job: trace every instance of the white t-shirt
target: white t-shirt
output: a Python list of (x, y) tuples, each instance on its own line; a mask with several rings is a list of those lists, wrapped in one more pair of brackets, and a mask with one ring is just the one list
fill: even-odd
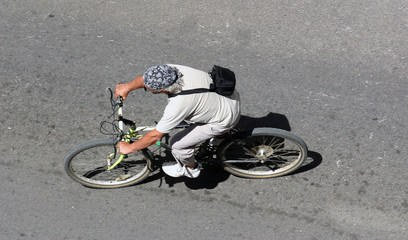
[[(232, 95), (228, 97), (222, 96), (214, 92), (198, 93), (197, 94), (181, 95), (169, 98), (168, 102), (161, 119), (156, 126), (156, 130), (162, 133), (168, 133), (180, 123), (184, 120), (191, 123), (198, 123), (213, 124), (217, 127), (217, 131), (225, 131), (236, 125), (240, 116), (240, 105), (239, 94), (236, 90)], [(184, 82), (183, 90), (199, 88), (208, 88), (212, 82), (212, 80), (208, 73), (200, 70), (185, 66), (168, 64), (170, 66), (175, 67), (183, 74), (182, 78)]]

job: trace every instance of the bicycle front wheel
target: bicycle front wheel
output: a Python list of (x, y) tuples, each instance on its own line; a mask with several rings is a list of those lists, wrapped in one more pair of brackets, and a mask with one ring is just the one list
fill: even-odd
[(135, 184), (141, 181), (147, 177), (150, 171), (150, 167), (152, 156), (151, 152), (147, 149), (146, 149), (130, 154), (125, 158), (114, 168), (108, 171), (108, 160), (110, 160), (113, 164), (119, 156), (118, 153), (116, 159), (111, 159), (114, 151), (114, 143), (112, 139), (98, 139), (85, 142), (72, 149), (65, 158), (64, 167), (66, 173), (74, 180), (86, 186), (94, 188), (119, 188)]
[(250, 133), (232, 140), (228, 140), (220, 145), (218, 152), (218, 156), (222, 161), (223, 166), (226, 171), (238, 176), (250, 178), (268, 178), (280, 176), (293, 172), (300, 167), (307, 157), (307, 146), (303, 140), (287, 131), (271, 128), (256, 128)]

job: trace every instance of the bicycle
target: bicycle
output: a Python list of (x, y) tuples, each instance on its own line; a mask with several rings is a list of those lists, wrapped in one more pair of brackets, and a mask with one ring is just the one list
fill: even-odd
[[(152, 131), (155, 126), (136, 126), (136, 122), (123, 117), (123, 98), (113, 99), (113, 91), (109, 89), (114, 121), (102, 121), (100, 127), (101, 133), (114, 136), (110, 138), (98, 139), (84, 142), (71, 149), (66, 156), (64, 163), (64, 170), (72, 179), (87, 187), (96, 188), (118, 188), (137, 184), (141, 182), (152, 172), (156, 170), (158, 161), (152, 151), (147, 148), (128, 155), (120, 155), (117, 151), (116, 144), (120, 141), (133, 142), (141, 138), (144, 132)], [(299, 137), (287, 131), (274, 128), (256, 128), (251, 131), (245, 131), (237, 129), (230, 130), (223, 138), (215, 137), (204, 142), (196, 147), (195, 154), (197, 161), (204, 163), (221, 164), (224, 170), (236, 176), (247, 178), (270, 178), (290, 174), (301, 166), (307, 157), (308, 150), (304, 141)], [(156, 141), (156, 147), (169, 151), (172, 147), (165, 141)], [(191, 126), (184, 122), (180, 124), (175, 128), (185, 128)], [(112, 126), (112, 131), (106, 129), (106, 126)]]

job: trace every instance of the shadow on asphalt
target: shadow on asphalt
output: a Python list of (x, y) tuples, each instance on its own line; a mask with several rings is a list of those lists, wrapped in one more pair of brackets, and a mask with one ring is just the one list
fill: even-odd
[(242, 115), (239, 122), (236, 127), (241, 130), (244, 130), (251, 131), (255, 128), (265, 127), (282, 129), (287, 131), (291, 131), (291, 128), (288, 120), (286, 116), (281, 114), (275, 113), (270, 112), (270, 113), (263, 117), (258, 118)]
[(321, 155), (319, 153), (312, 151), (308, 151), (308, 157), (306, 160), (307, 163), (303, 165), (295, 171), (287, 175), (293, 175), (301, 173), (312, 170), (320, 165), (323, 159)]

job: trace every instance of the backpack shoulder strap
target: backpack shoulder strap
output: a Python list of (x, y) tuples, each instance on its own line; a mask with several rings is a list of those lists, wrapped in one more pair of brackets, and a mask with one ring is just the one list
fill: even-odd
[(195, 89), (185, 90), (175, 94), (168, 94), (168, 96), (169, 98), (174, 97), (180, 95), (187, 95), (201, 93), (210, 92), (214, 91), (212, 89), (202, 88), (199, 88)]

